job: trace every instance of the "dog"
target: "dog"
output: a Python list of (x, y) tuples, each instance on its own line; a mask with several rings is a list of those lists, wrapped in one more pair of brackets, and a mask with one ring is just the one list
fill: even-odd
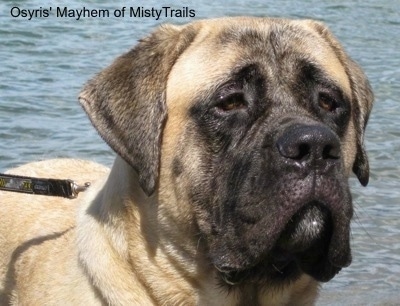
[(363, 186), (368, 184), (369, 168), (364, 143), (364, 133), (373, 102), (373, 94), (366, 76), (323, 23), (316, 21), (242, 17), (231, 17), (212, 20), (197, 21), (181, 26), (163, 25), (142, 40), (131, 50), (118, 58), (86, 84), (78, 98), (96, 130), (118, 155), (111, 170), (92, 162), (65, 159), (34, 162), (9, 171), (16, 174), (58, 178), (69, 178), (81, 183), (91, 182), (91, 186), (75, 200), (0, 192), (0, 305), (311, 305), (316, 301), (320, 284), (328, 281), (351, 262), (349, 234), (353, 210), (348, 180), (353, 171)]

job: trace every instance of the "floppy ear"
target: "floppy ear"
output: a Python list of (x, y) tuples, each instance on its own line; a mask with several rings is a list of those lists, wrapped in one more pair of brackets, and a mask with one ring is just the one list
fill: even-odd
[(363, 186), (367, 186), (369, 179), (369, 165), (364, 143), (364, 134), (368, 119), (371, 111), (374, 98), (372, 90), (368, 80), (366, 76), (358, 64), (357, 64), (347, 55), (339, 42), (322, 22), (311, 21), (306, 21), (310, 25), (328, 42), (338, 57), (345, 69), (349, 79), (352, 92), (352, 113), (355, 124), (357, 138), (356, 143), (357, 150), (355, 159), (352, 170), (356, 175)]
[(94, 126), (103, 139), (131, 166), (137, 171), (140, 184), (149, 197), (154, 191), (158, 180), (162, 131), (167, 115), (165, 99), (165, 89), (168, 76), (172, 67), (180, 55), (193, 40), (197, 32), (193, 26), (180, 27), (168, 25), (161, 27), (147, 37), (141, 40), (137, 46), (125, 54), (117, 58), (110, 66), (103, 70), (85, 85), (79, 96), (79, 100)]
[(353, 165), (353, 171), (356, 175), (363, 186), (367, 186), (369, 179), (369, 164), (367, 155), (364, 144), (364, 133), (372, 107), (372, 105), (374, 98), (372, 90), (367, 78), (361, 69), (356, 63), (349, 59), (348, 64), (348, 73), (350, 77), (351, 84), (353, 95), (354, 104), (354, 110), (353, 114), (357, 131), (357, 152), (354, 164)]

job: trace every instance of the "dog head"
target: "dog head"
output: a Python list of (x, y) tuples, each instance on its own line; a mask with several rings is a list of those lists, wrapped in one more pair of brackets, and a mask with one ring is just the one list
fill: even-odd
[(123, 55), (89, 82), (81, 93), (80, 100), (95, 127), (108, 144), (137, 172), (141, 186), (148, 196), (157, 191), (162, 202), (162, 190), (171, 189), (177, 206), (190, 213), (206, 244), (208, 260), (220, 271), (221, 278), (228, 284), (244, 282), (278, 282), (292, 280), (304, 272), (319, 281), (329, 281), (341, 268), (350, 264), (349, 228), (353, 212), (348, 180), (352, 169), (363, 185), (367, 185), (369, 173), (368, 162), (363, 143), (364, 131), (372, 105), (373, 98), (369, 84), (361, 69), (347, 56), (338, 42), (323, 24), (310, 20), (299, 21), (259, 18), (228, 18), (218, 20), (202, 21), (179, 27), (163, 26), (141, 41), (134, 49)]

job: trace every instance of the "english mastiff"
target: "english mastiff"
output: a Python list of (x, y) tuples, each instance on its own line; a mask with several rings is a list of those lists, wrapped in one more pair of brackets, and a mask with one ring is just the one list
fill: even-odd
[(346, 54), (339, 42), (323, 24), (315, 21), (260, 18), (225, 18), (215, 20), (198, 21), (182, 26), (164, 25), (143, 39), (131, 50), (118, 58), (86, 84), (79, 99), (95, 128), (118, 155), (111, 170), (90, 162), (71, 160), (52, 160), (28, 164), (10, 172), (41, 177), (68, 178), (81, 182), (92, 182), (91, 187), (74, 200), (2, 192), (0, 210), (0, 305), (313, 305), (318, 293), (319, 283), (328, 281), (351, 262), (349, 235), (353, 209), (348, 180), (352, 170), (363, 186), (368, 183), (369, 169), (363, 142), (365, 128), (374, 98), (364, 72)]

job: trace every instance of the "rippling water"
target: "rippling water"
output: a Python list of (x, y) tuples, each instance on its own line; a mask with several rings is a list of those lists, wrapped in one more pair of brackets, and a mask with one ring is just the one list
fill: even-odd
[[(367, 148), (370, 156), (371, 172), (370, 185), (364, 189), (352, 178), (356, 214), (352, 228), (353, 264), (324, 286), (319, 305), (379, 305), (400, 304), (400, 131), (398, 119), (400, 114), (400, 17), (398, 1), (331, 1), (325, 0), (293, 1), (253, 1), (227, 0), (222, 4), (204, 4), (205, 1), (184, 1), (175, 7), (188, 6), (196, 12), (196, 18), (164, 18), (158, 21), (151, 18), (89, 18), (78, 20), (71, 18), (57, 18), (51, 14), (49, 18), (12, 18), (9, 10), (14, 6), (26, 9), (45, 9), (50, 2), (34, 0), (20, 1), (1, 0), (0, 8), (0, 171), (26, 162), (57, 157), (76, 157), (94, 160), (109, 165), (115, 156), (96, 133), (78, 104), (76, 97), (83, 83), (117, 56), (134, 45), (135, 41), (161, 22), (183, 23), (195, 19), (231, 15), (280, 16), (302, 18), (314, 18), (324, 21), (340, 39), (352, 57), (362, 65), (370, 79), (376, 95), (376, 102), (367, 131)], [(108, 5), (100, 4), (94, 0), (86, 0), (85, 5), (90, 8), (114, 10), (133, 3), (120, 0)], [(53, 2), (54, 6), (67, 6), (73, 9), (81, 9), (83, 1), (75, 0)], [(142, 6), (160, 8), (164, 3), (152, 1), (143, 2)]]

